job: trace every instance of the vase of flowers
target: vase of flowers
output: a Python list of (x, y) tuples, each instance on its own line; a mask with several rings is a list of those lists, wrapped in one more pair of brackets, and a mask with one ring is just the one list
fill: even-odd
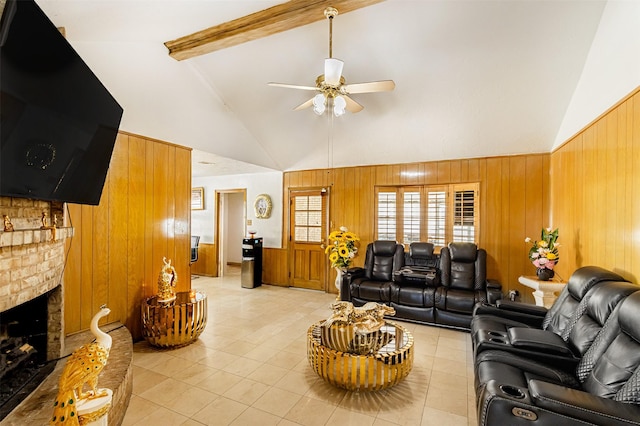
[(551, 228), (542, 228), (540, 240), (533, 241), (529, 236), (524, 241), (532, 245), (529, 251), (529, 258), (532, 263), (537, 269), (537, 275), (539, 280), (543, 281), (547, 281), (555, 277), (554, 268), (559, 261), (558, 247), (561, 245), (557, 244), (558, 234), (558, 228), (552, 231)]
[(340, 288), (342, 281), (342, 275), (352, 263), (353, 259), (358, 251), (359, 239), (355, 233), (349, 231), (344, 225), (337, 231), (331, 232), (329, 236), (329, 243), (324, 252), (329, 255), (329, 259), (332, 267), (336, 269), (336, 275), (335, 285), (338, 290), (338, 300), (340, 296)]

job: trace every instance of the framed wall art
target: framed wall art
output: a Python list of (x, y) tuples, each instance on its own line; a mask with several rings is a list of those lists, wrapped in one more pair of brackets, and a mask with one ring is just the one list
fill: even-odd
[(194, 210), (203, 210), (204, 208), (204, 188), (202, 187), (198, 187), (196, 188), (192, 188), (191, 195), (191, 209)]

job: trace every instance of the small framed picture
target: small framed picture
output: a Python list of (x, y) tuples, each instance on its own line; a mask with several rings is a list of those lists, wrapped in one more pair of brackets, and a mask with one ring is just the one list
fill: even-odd
[(191, 197), (191, 209), (194, 210), (203, 210), (204, 208), (204, 188), (202, 187), (198, 187), (196, 188), (192, 188)]

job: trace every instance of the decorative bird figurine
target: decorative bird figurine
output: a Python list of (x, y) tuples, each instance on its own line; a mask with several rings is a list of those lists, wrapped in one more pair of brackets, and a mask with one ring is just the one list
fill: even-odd
[[(79, 418), (77, 408), (78, 400), (98, 398), (107, 394), (105, 389), (97, 390), (98, 376), (106, 365), (112, 343), (112, 339), (110, 335), (100, 330), (98, 323), (101, 318), (107, 316), (110, 312), (106, 305), (102, 305), (99, 312), (92, 318), (90, 329), (95, 337), (95, 341), (84, 345), (72, 353), (64, 368), (59, 381), (59, 390), (54, 405), (54, 413), (49, 423), (56, 426), (79, 425)], [(86, 383), (92, 390), (83, 393), (83, 388)]]

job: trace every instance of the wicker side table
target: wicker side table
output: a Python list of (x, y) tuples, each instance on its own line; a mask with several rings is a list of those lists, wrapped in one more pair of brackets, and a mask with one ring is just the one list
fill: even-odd
[(207, 299), (205, 293), (193, 290), (184, 292), (178, 292), (174, 300), (167, 302), (159, 302), (157, 296), (148, 297), (142, 304), (142, 333), (145, 339), (152, 345), (162, 347), (174, 347), (186, 345), (196, 340), (204, 329), (207, 321)]
[(320, 335), (320, 328), (324, 321), (312, 325), (308, 330), (307, 337), (307, 354), (310, 365), (319, 376), (332, 385), (351, 391), (372, 391), (384, 389), (395, 385), (404, 379), (412, 369), (414, 356), (413, 336), (403, 327), (388, 320), (382, 330), (395, 335), (394, 339), (375, 353), (370, 355), (359, 355), (337, 351), (322, 345)]

